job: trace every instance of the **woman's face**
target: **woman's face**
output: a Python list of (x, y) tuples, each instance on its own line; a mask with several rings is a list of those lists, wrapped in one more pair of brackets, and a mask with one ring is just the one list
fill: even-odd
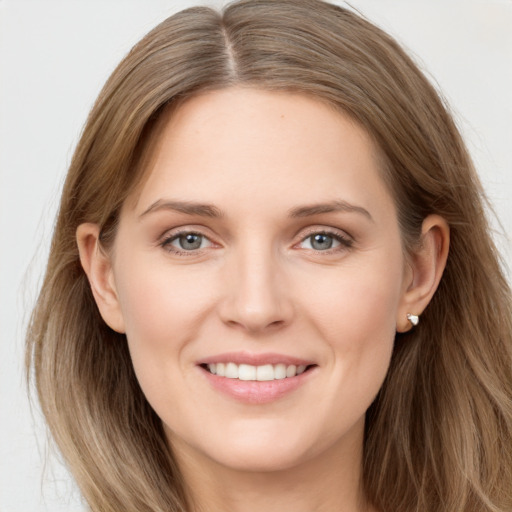
[(173, 113), (163, 128), (151, 161), (148, 178), (138, 195), (124, 205), (112, 258), (112, 280), (136, 373), (145, 396), (161, 419), (178, 458), (213, 462), (236, 469), (271, 470), (288, 468), (327, 454), (360, 458), (365, 413), (380, 388), (388, 368), (398, 319), (405, 315), (403, 301), (409, 271), (404, 259), (394, 203), (381, 177), (372, 141), (358, 125), (324, 104), (302, 95), (233, 88), (194, 97)]

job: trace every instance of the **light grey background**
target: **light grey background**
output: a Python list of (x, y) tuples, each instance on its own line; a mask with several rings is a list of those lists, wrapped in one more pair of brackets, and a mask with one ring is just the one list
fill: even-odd
[[(23, 339), (26, 322), (43, 271), (63, 177), (87, 114), (100, 88), (116, 64), (139, 38), (157, 23), (173, 12), (197, 3), (192, 1), (136, 0), (99, 1), (75, 0), (0, 0), (0, 416), (0, 512), (69, 512), (86, 510), (72, 482), (54, 450), (49, 449), (37, 404), (30, 408), (23, 373)], [(496, 239), (506, 259), (511, 257), (510, 244), (502, 232), (512, 233), (512, 0), (351, 0), (351, 4), (398, 38), (428, 71), (451, 105), (503, 227)], [(212, 0), (208, 5), (219, 5), (221, 1)]]

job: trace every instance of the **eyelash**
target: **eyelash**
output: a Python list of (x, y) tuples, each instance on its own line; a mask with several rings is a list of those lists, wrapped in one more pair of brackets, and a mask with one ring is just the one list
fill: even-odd
[(316, 253), (320, 253), (326, 255), (334, 254), (341, 251), (349, 249), (353, 246), (353, 240), (347, 236), (340, 233), (340, 232), (332, 230), (313, 229), (305, 236), (301, 240), (298, 245), (303, 243), (314, 236), (319, 235), (330, 237), (334, 240), (339, 243), (339, 246), (324, 250), (306, 249), (308, 250), (312, 250)]
[[(316, 235), (321, 235), (330, 237), (340, 244), (338, 246), (324, 250), (306, 249), (307, 250), (312, 250), (316, 253), (331, 254), (344, 250), (349, 249), (353, 246), (353, 239), (343, 235), (336, 231), (324, 230), (320, 230), (316, 229), (311, 231), (301, 239), (299, 243), (294, 245), (294, 247), (305, 242), (306, 241)], [(186, 235), (194, 235), (207, 240), (213, 244), (207, 236), (200, 232), (192, 230), (179, 230), (181, 231), (174, 232), (163, 238), (159, 244), (163, 248), (170, 253), (179, 256), (192, 256), (200, 254), (202, 251), (201, 249), (185, 250), (181, 250), (173, 246), (172, 243), (180, 237)]]
[(198, 254), (201, 249), (197, 250), (181, 250), (173, 246), (172, 247), (172, 242), (179, 239), (180, 236), (189, 235), (194, 235), (200, 237), (207, 240), (211, 242), (209, 238), (205, 235), (200, 232), (192, 230), (179, 230), (181, 231), (174, 232), (165, 237), (160, 243), (159, 245), (167, 251), (172, 254), (179, 256), (193, 256)]

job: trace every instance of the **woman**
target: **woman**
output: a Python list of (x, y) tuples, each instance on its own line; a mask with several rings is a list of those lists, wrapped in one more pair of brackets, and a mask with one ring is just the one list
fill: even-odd
[(227, 7), (221, 15), (207, 8), (189, 9), (166, 20), (138, 43), (109, 79), (95, 105), (74, 156), (63, 193), (46, 277), (29, 332), (28, 360), (35, 368), (38, 392), (47, 421), (92, 510), (241, 510), (506, 511), (512, 508), (511, 306), (509, 289), (501, 271), (483, 211), (481, 188), (455, 125), (428, 81), (390, 37), (353, 13), (315, 0), (245, 0)]

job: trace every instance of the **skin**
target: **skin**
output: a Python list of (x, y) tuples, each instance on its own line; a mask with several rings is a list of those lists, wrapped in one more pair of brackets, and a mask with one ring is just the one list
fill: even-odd
[[(356, 512), (368, 509), (360, 485), (365, 412), (377, 394), (388, 368), (396, 332), (411, 329), (406, 313), (421, 314), (436, 289), (445, 264), (448, 247), (448, 227), (442, 218), (430, 216), (423, 223), (423, 242), (416, 253), (407, 257), (402, 245), (394, 202), (380, 175), (377, 152), (367, 134), (353, 121), (318, 101), (302, 95), (235, 88), (194, 96), (164, 121), (148, 167), (148, 177), (139, 191), (125, 203), (112, 252), (98, 250), (98, 226), (84, 223), (76, 231), (81, 259), (103, 318), (115, 330), (126, 333), (132, 359), (142, 390), (160, 418), (189, 488), (190, 498), (196, 510), (267, 511), (279, 510)], [(297, 389), (267, 403), (249, 403), (215, 390), (197, 361), (228, 352), (260, 354), (269, 352), (301, 358), (314, 363)], [(216, 217), (171, 209), (170, 202), (206, 203), (222, 213)], [(177, 232), (200, 233), (201, 248), (193, 250), (181, 248)], [(315, 232), (341, 238), (326, 238), (333, 248), (313, 246)], [(304, 211), (304, 206), (343, 204), (343, 208), (330, 211)]]

